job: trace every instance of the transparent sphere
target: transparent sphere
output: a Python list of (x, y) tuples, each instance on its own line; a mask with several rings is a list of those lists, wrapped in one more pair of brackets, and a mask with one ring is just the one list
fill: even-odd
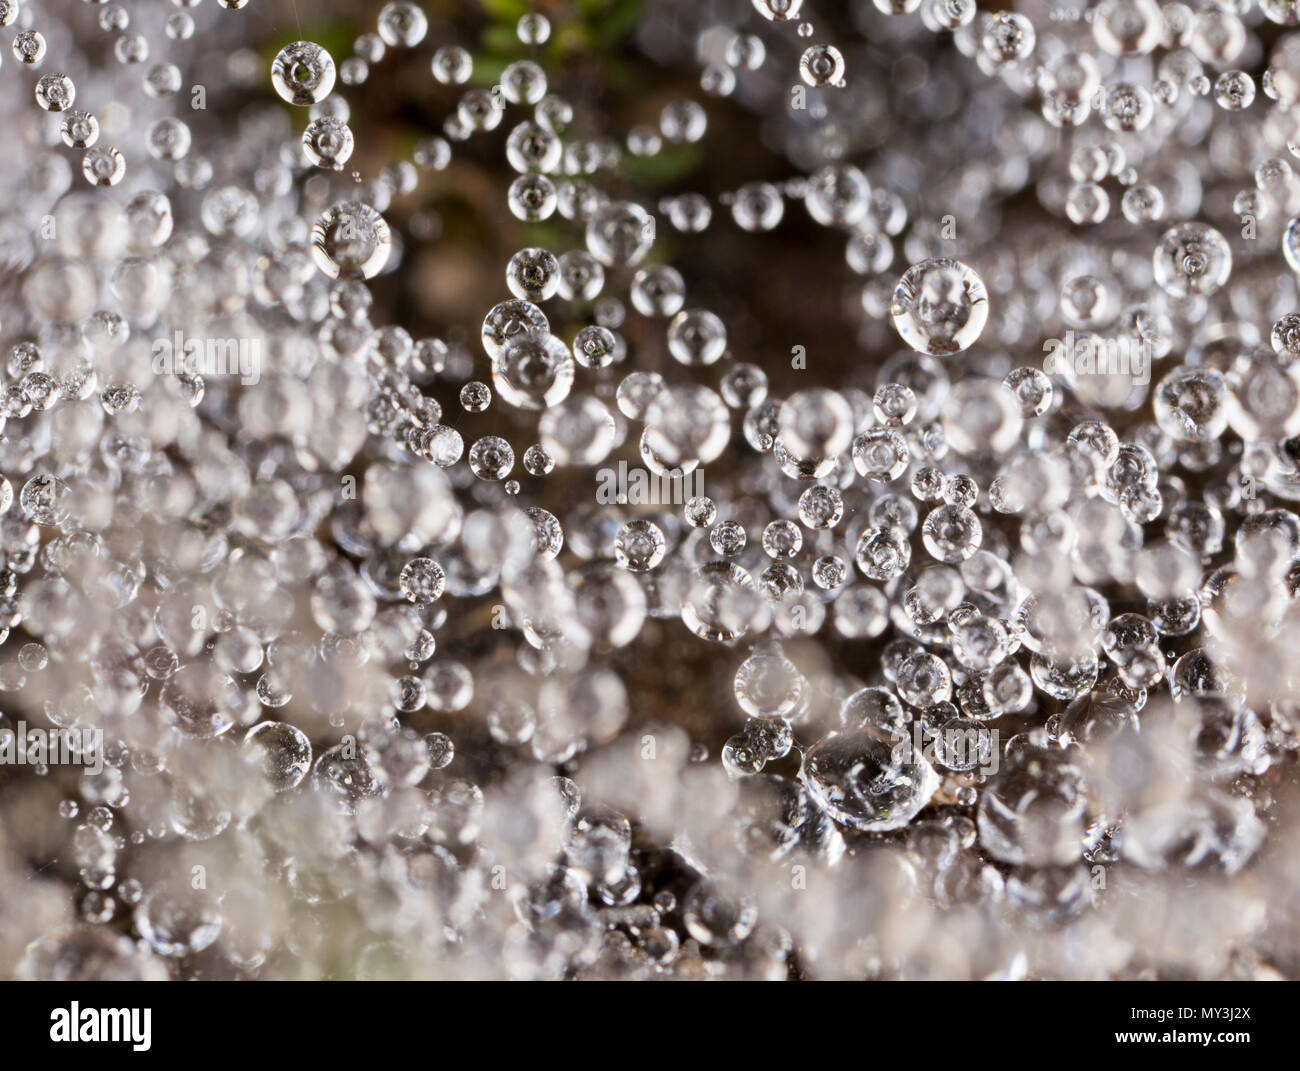
[(446, 768), (453, 760), (455, 756), (454, 741), (444, 733), (434, 732), (427, 734), (424, 739), (430, 769), (438, 770)]
[(210, 662), (197, 662), (181, 667), (165, 682), (159, 697), (160, 707), (171, 723), (183, 736), (196, 739), (210, 739), (224, 733), (232, 727), (235, 721), (233, 713), (241, 708), (240, 689), (234, 680)]
[(923, 651), (908, 656), (898, 665), (895, 681), (899, 697), (910, 706), (925, 709), (949, 700), (952, 695), (952, 682), (950, 670), (943, 659), (932, 653)]
[(554, 467), (554, 460), (539, 444), (535, 444), (524, 451), (523, 462), (525, 469), (530, 475), (541, 476), (548, 474)]
[(699, 638), (714, 642), (727, 643), (741, 638), (750, 631), (766, 625), (767, 615), (763, 598), (749, 573), (732, 562), (712, 562), (698, 568), (680, 610), (681, 619), (688, 629)]
[(885, 383), (878, 388), (872, 402), (873, 413), (878, 423), (892, 427), (901, 427), (907, 425), (915, 418), (918, 405), (915, 392), (907, 386), (897, 383)]
[(35, 101), (43, 110), (51, 112), (61, 112), (71, 107), (76, 97), (75, 86), (71, 78), (64, 74), (51, 74), (40, 77), (35, 88)]
[(1229, 414), (1226, 403), (1227, 387), (1223, 374), (1213, 369), (1201, 367), (1184, 367), (1172, 371), (1161, 380), (1154, 394), (1154, 408), (1156, 419), (1162, 431), (1180, 442), (1207, 442), (1218, 438), (1226, 428)]
[(858, 584), (842, 589), (834, 603), (834, 623), (836, 631), (846, 639), (869, 639), (880, 635), (889, 624), (889, 604), (883, 593), (874, 585)]
[(852, 450), (853, 464), (858, 473), (870, 480), (883, 483), (891, 482), (901, 476), (906, 470), (911, 458), (910, 449), (905, 438), (896, 430), (884, 428), (872, 428), (860, 435), (853, 441)]
[(1156, 282), (1170, 296), (1180, 298), (1193, 294), (1207, 295), (1216, 292), (1227, 281), (1232, 269), (1232, 254), (1226, 239), (1218, 230), (1204, 223), (1190, 222), (1172, 227), (1164, 233), (1153, 254), (1153, 269)]
[(103, 187), (117, 185), (126, 174), (126, 161), (124, 156), (116, 147), (96, 145), (88, 150), (83, 157), (82, 164), (83, 177), (93, 186)]
[(616, 400), (619, 410), (626, 418), (643, 421), (651, 403), (665, 387), (665, 379), (657, 372), (633, 372), (626, 376), (620, 383), (616, 391)]
[(988, 295), (982, 280), (971, 268), (959, 261), (946, 258), (925, 260), (914, 265), (903, 275), (894, 291), (890, 307), (891, 320), (902, 339), (915, 350), (935, 356), (950, 356), (969, 348), (980, 337), (988, 318)]
[(520, 17), (516, 25), (516, 32), (521, 43), (531, 46), (545, 44), (550, 37), (551, 27), (549, 20), (543, 15), (535, 13), (529, 13)]
[(167, 18), (165, 24), (165, 32), (170, 39), (181, 41), (189, 40), (195, 32), (194, 19), (186, 12), (178, 11), (170, 14)]
[(599, 464), (609, 453), (616, 443), (617, 429), (613, 416), (601, 401), (589, 394), (568, 398), (546, 410), (538, 424), (538, 434), (542, 446), (558, 466)]
[(864, 531), (855, 548), (855, 560), (862, 573), (870, 579), (884, 581), (895, 579), (905, 572), (911, 560), (911, 548), (904, 535), (895, 529), (880, 527), (870, 527)]
[(1006, 625), (998, 618), (979, 616), (952, 627), (954, 657), (965, 667), (978, 672), (988, 671), (1008, 657), (1012, 649), (1012, 641)]
[(560, 284), (559, 258), (544, 248), (528, 248), (519, 251), (513, 255), (507, 265), (506, 282), (511, 292), (519, 299), (536, 302), (548, 299), (556, 293)]
[(845, 257), (851, 269), (856, 273), (862, 275), (872, 275), (886, 271), (893, 261), (894, 253), (893, 245), (885, 234), (873, 230), (864, 232), (860, 231), (852, 233), (846, 246)]
[(178, 958), (199, 953), (211, 945), (220, 935), (224, 919), (206, 892), (192, 890), (188, 884), (171, 883), (152, 888), (136, 906), (133, 917), (135, 928), (153, 951), (163, 956)]
[(842, 493), (833, 487), (819, 485), (808, 488), (799, 496), (798, 511), (801, 522), (811, 529), (823, 530), (835, 527), (844, 516), (844, 505)]
[(614, 541), (615, 560), (620, 566), (633, 572), (647, 572), (660, 564), (666, 555), (667, 547), (663, 531), (653, 522), (646, 519), (637, 519), (621, 525)]
[(503, 96), (509, 103), (534, 105), (539, 103), (545, 96), (547, 91), (547, 80), (544, 70), (537, 64), (529, 60), (520, 60), (509, 64), (502, 72), (499, 85)]
[(1274, 324), (1270, 333), (1270, 340), (1273, 351), (1277, 354), (1281, 365), (1288, 366), (1300, 359), (1300, 313), (1293, 312), (1285, 315)]
[(981, 52), (996, 65), (1000, 65), (1026, 59), (1033, 53), (1036, 43), (1036, 36), (1032, 22), (1022, 14), (1011, 12), (998, 12), (987, 21), (980, 42)]
[(437, 561), (427, 557), (413, 558), (402, 569), (399, 579), (399, 585), (402, 593), (409, 601), (419, 604), (427, 604), (437, 601), (445, 590), (446, 574)]
[(728, 557), (738, 556), (745, 548), (747, 541), (747, 534), (742, 524), (732, 520), (720, 522), (709, 534), (710, 547), (718, 554)]
[(667, 265), (656, 265), (636, 270), (629, 291), (633, 306), (642, 316), (658, 318), (674, 316), (681, 311), (685, 298), (685, 283), (679, 271)]
[(1107, 128), (1115, 132), (1132, 133), (1144, 130), (1149, 126), (1154, 116), (1154, 104), (1150, 93), (1144, 86), (1128, 83), (1118, 83), (1108, 87), (1102, 103), (1103, 121)]
[(683, 517), (692, 528), (703, 528), (711, 526), (716, 521), (717, 507), (713, 500), (705, 496), (693, 496), (684, 504)]
[(676, 144), (699, 142), (707, 131), (707, 115), (704, 110), (697, 102), (689, 100), (678, 100), (665, 105), (660, 114), (659, 125), (662, 135), (668, 142)]
[(685, 194), (668, 200), (666, 207), (669, 219), (674, 228), (683, 233), (701, 233), (707, 230), (712, 219), (712, 207), (707, 198), (699, 194)]
[(837, 456), (847, 450), (852, 443), (855, 423), (852, 407), (838, 392), (824, 388), (814, 388), (797, 392), (781, 404), (778, 414), (778, 431), (784, 447), (796, 458), (809, 460)]
[(485, 412), (490, 406), (492, 398), (491, 389), (484, 383), (480, 381), (470, 381), (462, 386), (459, 396), (460, 403), (466, 412), (473, 413)]
[(733, 692), (742, 711), (750, 717), (790, 717), (801, 701), (806, 683), (805, 679), (792, 661), (778, 654), (755, 654), (746, 659), (737, 670), (733, 684)]
[(800, 76), (807, 85), (815, 88), (837, 86), (843, 82), (846, 68), (844, 58), (839, 49), (829, 44), (817, 44), (806, 49), (800, 58), (799, 67)]
[(646, 411), (646, 443), (663, 464), (669, 467), (683, 467), (689, 463), (706, 464), (720, 456), (730, 438), (730, 422), (728, 410), (721, 398), (712, 390), (703, 386), (680, 385), (665, 388), (656, 395)]
[(1230, 111), (1239, 111), (1250, 107), (1256, 96), (1255, 82), (1247, 72), (1237, 70), (1222, 73), (1216, 80), (1214, 88), (1214, 100), (1220, 107)]
[(589, 251), (606, 267), (632, 266), (640, 262), (652, 247), (655, 237), (654, 218), (638, 205), (628, 202), (619, 202), (608, 205), (593, 216), (586, 229), (586, 240)]
[(318, 218), (311, 231), (311, 255), (318, 268), (329, 278), (370, 278), (379, 273), (387, 263), (393, 246), (390, 230), (382, 215), (369, 205), (358, 201), (336, 203)]
[(1203, 63), (1216, 67), (1227, 66), (1240, 55), (1247, 41), (1247, 32), (1239, 16), (1227, 7), (1212, 6), (1197, 12), (1188, 44), (1195, 57)]
[(574, 382), (575, 366), (573, 355), (563, 341), (554, 336), (525, 335), (509, 344), (499, 357), (494, 358), (492, 364), (493, 384), (501, 398), (509, 404), (523, 409), (544, 409), (555, 405), (568, 396)]
[(673, 358), (683, 365), (693, 366), (714, 364), (726, 352), (727, 341), (726, 327), (720, 318), (710, 311), (702, 309), (692, 309), (679, 312), (670, 323), (667, 333), (668, 348)]
[(780, 560), (796, 557), (803, 545), (803, 535), (795, 522), (783, 518), (771, 522), (764, 528), (761, 539), (761, 545), (764, 552), (769, 558)]
[(305, 156), (316, 166), (340, 171), (353, 153), (354, 142), (352, 131), (346, 122), (335, 117), (327, 116), (312, 120), (304, 130), (302, 140)]
[(36, 30), (24, 30), (15, 35), (12, 44), (12, 51), (16, 59), (28, 66), (36, 66), (45, 58), (47, 46), (44, 36)]
[(1070, 103), (1088, 102), (1099, 85), (1101, 77), (1100, 70), (1096, 60), (1087, 52), (1070, 51), (1061, 54), (1047, 63), (1044, 74), (1043, 89), (1055, 98)]
[(298, 41), (285, 46), (277, 55), (271, 67), (271, 82), (279, 96), (291, 105), (304, 106), (315, 104), (328, 96), (334, 87), (336, 76), (335, 64), (329, 53), (318, 44), (308, 41)]
[(474, 475), (483, 480), (496, 481), (504, 479), (512, 470), (514, 463), (514, 453), (508, 442), (497, 436), (484, 436), (473, 443), (469, 452), (469, 463)]
[(495, 94), (485, 89), (474, 88), (466, 91), (458, 103), (456, 116), (466, 134), (477, 131), (491, 131), (498, 127), (504, 114), (504, 106)]
[(596, 325), (589, 325), (580, 329), (575, 336), (572, 348), (573, 356), (582, 366), (590, 368), (603, 368), (619, 361), (625, 356), (625, 345), (619, 336), (607, 328)]
[(1130, 57), (1148, 54), (1161, 44), (1164, 34), (1164, 18), (1157, 0), (1105, 0), (1095, 11), (1092, 26), (1093, 36), (1099, 47), (1109, 55)]
[(815, 584), (824, 590), (831, 591), (840, 587), (845, 584), (849, 577), (849, 568), (845, 560), (836, 555), (825, 555), (815, 560), (812, 567), (812, 575)]
[(354, 635), (364, 630), (374, 618), (377, 607), (375, 596), (361, 577), (349, 571), (340, 570), (335, 573), (327, 573), (318, 580), (312, 593), (310, 605), (313, 618), (322, 631)]
[(941, 426), (948, 445), (959, 454), (970, 456), (988, 454), (1000, 455), (1009, 452), (1019, 441), (1023, 423), (1019, 401), (997, 380), (968, 378), (959, 382), (952, 390), (941, 414)]
[(978, 517), (971, 509), (949, 504), (935, 509), (927, 516), (922, 529), (924, 545), (931, 555), (941, 561), (950, 563), (963, 561), (969, 558), (978, 550), (982, 540), (982, 527)]
[(1026, 419), (1042, 415), (1051, 407), (1054, 390), (1051, 380), (1042, 370), (1031, 367), (1022, 367), (1012, 371), (1004, 378), (1003, 383), (1015, 398), (1020, 407), (1021, 416)]
[(555, 134), (535, 122), (524, 122), (515, 127), (508, 138), (506, 147), (507, 159), (511, 167), (520, 172), (554, 172), (560, 163), (563, 155), (563, 144)]
[(444, 85), (461, 85), (468, 81), (473, 72), (473, 62), (471, 54), (464, 48), (454, 45), (440, 46), (434, 53), (431, 63), (432, 72), (436, 80)]
[(550, 335), (550, 326), (547, 317), (536, 305), (524, 300), (514, 300), (500, 303), (493, 307), (485, 317), (481, 333), (484, 350), (494, 359), (504, 354), (506, 348), (513, 342), (522, 337), (531, 337), (544, 339)]
[(837, 822), (863, 832), (885, 832), (906, 826), (932, 798), (939, 785), (939, 777), (923, 755), (910, 751), (902, 761), (895, 755), (899, 740), (893, 735), (873, 727), (831, 732), (806, 752), (799, 775), (815, 801)]
[(743, 184), (734, 194), (731, 209), (733, 218), (741, 229), (752, 232), (764, 232), (773, 230), (780, 222), (784, 215), (784, 200), (780, 191), (774, 184), (763, 182), (751, 182)]
[(158, 159), (171, 160), (180, 160), (189, 153), (192, 142), (192, 134), (187, 124), (174, 117), (164, 117), (150, 126), (147, 136), (147, 144), (150, 154)]
[(755, 10), (767, 20), (781, 22), (788, 21), (798, 18), (802, 10), (803, 0), (752, 0)]
[(384, 5), (378, 16), (377, 27), (379, 35), (388, 46), (398, 48), (414, 48), (422, 42), (426, 35), (428, 27), (427, 18), (419, 6), (406, 0), (396, 0)]
[(1144, 183), (1129, 187), (1121, 197), (1121, 210), (1126, 220), (1132, 223), (1142, 223), (1159, 221), (1163, 217), (1165, 209), (1165, 197), (1157, 186)]
[(558, 204), (558, 197), (554, 183), (542, 174), (526, 174), (519, 177), (511, 185), (507, 194), (507, 203), (512, 215), (524, 222), (538, 222), (549, 218), (553, 215)]
[(85, 149), (94, 145), (99, 135), (99, 122), (93, 114), (79, 109), (65, 111), (60, 124), (60, 136), (67, 147), (75, 149)]
[(810, 215), (819, 223), (825, 226), (845, 227), (854, 225), (863, 219), (871, 206), (871, 188), (865, 176), (858, 168), (845, 164), (832, 164), (819, 169), (808, 180), (805, 203)]
[(265, 721), (250, 728), (243, 739), (242, 748), (245, 759), (261, 773), (274, 792), (286, 792), (298, 786), (310, 771), (312, 759), (312, 751), (309, 740), (299, 728), (283, 722)]
[(726, 51), (726, 61), (730, 67), (746, 70), (757, 70), (762, 67), (766, 57), (766, 47), (760, 37), (754, 34), (736, 34), (729, 40)]
[(976, 0), (926, 0), (921, 9), (922, 21), (926, 28), (938, 32), (944, 30), (955, 31), (969, 25), (974, 19), (977, 12)]
[(434, 711), (444, 712), (464, 709), (472, 699), (474, 691), (474, 679), (470, 669), (458, 662), (441, 661), (430, 666), (423, 676), (427, 706)]
[(1100, 184), (1091, 182), (1075, 184), (1068, 192), (1065, 206), (1067, 216), (1071, 222), (1080, 225), (1089, 225), (1102, 222), (1109, 214), (1110, 202), (1109, 195)]
[(1259, 8), (1269, 20), (1280, 25), (1293, 26), (1300, 24), (1300, 0), (1259, 0)]

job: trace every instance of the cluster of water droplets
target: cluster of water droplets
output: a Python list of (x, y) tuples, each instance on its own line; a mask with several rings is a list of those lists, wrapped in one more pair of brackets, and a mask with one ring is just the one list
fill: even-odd
[[(1109, 0), (1070, 12), (1035, 0), (998, 12), (965, 0), (874, 0), (845, 15), (813, 0), (645, 3), (633, 44), (671, 93), (644, 93), (618, 130), (565, 50), (573, 38), (531, 8), (509, 24), (515, 58), (484, 75), (469, 30), (400, 0), (382, 6), (344, 57), (309, 39), (269, 46), (241, 0), (152, 8), (0, 1), (15, 60), (0, 75), (15, 144), (1, 173), (0, 728), (90, 734), (96, 769), (40, 757), (0, 765), (0, 880), (25, 896), (0, 906), (0, 971), (28, 977), (1268, 977), (1300, 974), (1300, 928), (1286, 908), (1296, 883), (1300, 550), (1300, 37), (1300, 5)], [(455, 218), (420, 201), (490, 173), (498, 215), (525, 237), (490, 272), (496, 294), (428, 334), (421, 254)], [(437, 99), (444, 117), (395, 150), (353, 105), (391, 74), (394, 93)], [(760, 146), (765, 176), (656, 193), (645, 167), (682, 155), (728, 175), (725, 138)], [(754, 326), (807, 304), (815, 331), (778, 337)], [(679, 92), (694, 63), (700, 92)]]

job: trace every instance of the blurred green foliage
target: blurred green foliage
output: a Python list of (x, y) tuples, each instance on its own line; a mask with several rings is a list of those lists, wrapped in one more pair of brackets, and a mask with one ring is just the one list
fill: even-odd
[[(627, 87), (634, 77), (613, 49), (634, 31), (645, 0), (571, 0), (566, 6), (570, 17), (553, 30), (552, 37), (542, 49), (540, 60), (561, 62), (582, 56), (595, 59), (601, 64), (602, 78), (610, 89)], [(496, 84), (507, 64), (534, 51), (519, 41), (516, 26), (520, 17), (539, 6), (529, 0), (476, 0), (493, 22), (484, 28), (481, 39), (482, 51), (475, 56), (473, 82), (481, 87)], [(669, 146), (653, 157), (624, 156), (623, 171), (632, 181), (655, 188), (666, 186), (696, 168), (702, 160), (698, 151), (692, 146)]]
[[(610, 48), (622, 42), (635, 28), (645, 0), (573, 0), (569, 6), (571, 15), (554, 32), (543, 50), (546, 57), (560, 58), (581, 52)], [(478, 0), (479, 5), (494, 22), (484, 30), (482, 44), (489, 54), (512, 56), (530, 51), (517, 38), (516, 25), (520, 17), (538, 8), (528, 0)]]
[[(646, 0), (568, 0), (562, 3), (538, 3), (533, 0), (473, 0), (487, 20), (481, 27), (480, 46), (474, 53), (472, 84), (485, 88), (498, 84), (505, 68), (515, 60), (533, 55), (552, 71), (583, 61), (598, 72), (597, 82), (608, 94), (636, 93), (642, 80), (634, 57), (619, 53), (619, 47), (634, 31)], [(667, 145), (653, 157), (624, 156), (621, 171), (631, 181), (651, 189), (661, 189), (678, 181), (701, 165), (701, 155), (695, 147)], [(285, 45), (304, 38), (317, 42), (337, 59), (352, 55), (354, 39), (362, 30), (353, 22), (330, 16), (296, 31), (291, 29), (272, 38), (264, 48), (264, 66), (268, 72), (275, 56)], [(388, 115), (380, 125), (383, 147), (393, 158), (408, 158), (417, 140), (431, 133)], [(518, 19), (533, 10), (552, 18), (552, 35), (545, 45), (535, 49), (520, 42), (517, 32)], [(350, 122), (356, 132), (366, 125), (367, 109), (357, 108)]]
[(655, 188), (665, 186), (681, 178), (700, 165), (702, 157), (698, 147), (690, 145), (666, 145), (653, 156), (636, 156), (626, 152), (622, 158), (621, 171), (634, 183)]
[(489, 16), (501, 20), (516, 20), (529, 11), (531, 5), (525, 0), (479, 0), (480, 5)]

